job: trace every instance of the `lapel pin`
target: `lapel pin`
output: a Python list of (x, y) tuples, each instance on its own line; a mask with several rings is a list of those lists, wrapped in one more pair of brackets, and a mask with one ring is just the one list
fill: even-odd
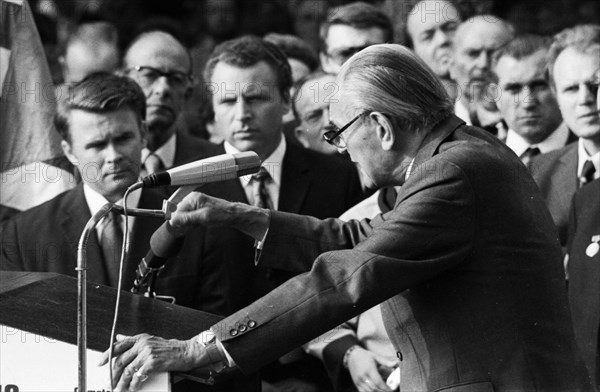
[(600, 239), (600, 235), (595, 235), (591, 237), (591, 242), (586, 249), (586, 255), (591, 258), (592, 258), (597, 255), (600, 249), (600, 243), (599, 245)]

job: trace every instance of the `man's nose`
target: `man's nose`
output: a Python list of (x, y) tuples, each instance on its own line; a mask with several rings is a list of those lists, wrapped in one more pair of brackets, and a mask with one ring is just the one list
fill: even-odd
[(246, 121), (251, 118), (251, 112), (249, 103), (243, 98), (239, 97), (236, 102), (235, 107), (235, 111), (236, 119), (243, 122)]

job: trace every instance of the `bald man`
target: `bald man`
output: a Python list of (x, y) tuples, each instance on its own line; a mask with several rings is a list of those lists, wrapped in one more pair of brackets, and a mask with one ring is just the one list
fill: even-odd
[(188, 51), (173, 35), (160, 31), (152, 31), (141, 34), (131, 43), (124, 56), (124, 72), (140, 85), (146, 95), (146, 119), (148, 130), (147, 148), (142, 151), (142, 160), (146, 173), (156, 172), (216, 154), (216, 146), (204, 140), (186, 135), (182, 129), (181, 114), (185, 103), (190, 97), (192, 88), (191, 59)]
[(486, 88), (491, 80), (491, 62), (493, 53), (512, 39), (514, 34), (512, 26), (501, 19), (490, 15), (480, 15), (468, 19), (461, 23), (457, 29), (454, 38), (453, 62), (450, 70), (450, 74), (457, 84), (458, 90), (455, 108), (455, 114), (469, 124), (478, 123), (475, 115), (479, 101), (485, 99)]
[(118, 46), (118, 36), (116, 28), (111, 24), (107, 22), (96, 22), (92, 23), (85, 23), (79, 26), (69, 38), (65, 47), (65, 53), (58, 59), (61, 65), (64, 82), (69, 84), (78, 82), (82, 80), (87, 76), (93, 73), (102, 71), (112, 73), (118, 68), (120, 61), (120, 56)]

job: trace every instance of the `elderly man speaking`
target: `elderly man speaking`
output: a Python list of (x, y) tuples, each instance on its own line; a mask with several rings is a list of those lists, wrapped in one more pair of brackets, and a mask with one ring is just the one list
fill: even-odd
[(338, 77), (339, 99), (331, 105), (331, 129), (325, 139), (348, 152), (376, 188), (402, 185), (394, 209), (369, 221), (322, 220), (228, 202), (198, 193), (190, 195), (179, 207), (171, 223), (180, 230), (198, 224), (235, 227), (262, 243), (262, 265), (311, 270), (284, 283), (269, 294), (188, 341), (166, 340), (144, 334), (120, 339), (115, 345), (114, 382), (121, 390), (139, 388), (143, 376), (163, 371), (202, 369), (216, 372), (235, 365), (247, 374), (258, 370), (262, 365), (381, 302), (385, 326), (398, 354), (402, 391), (562, 391), (589, 390), (589, 380), (575, 346), (564, 285), (561, 251), (552, 220), (534, 183), (521, 161), (494, 137), (477, 128), (467, 126), (453, 114), (453, 104), (433, 72), (409, 50), (397, 45), (374, 45), (356, 54), (344, 65)]

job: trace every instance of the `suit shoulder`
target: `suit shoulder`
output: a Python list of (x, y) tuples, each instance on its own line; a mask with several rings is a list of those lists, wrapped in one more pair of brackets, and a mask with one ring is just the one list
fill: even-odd
[(177, 140), (175, 156), (176, 165), (182, 164), (196, 160), (213, 156), (219, 154), (219, 146), (206, 140), (184, 134), (177, 134)]
[(52, 199), (44, 203), (30, 209), (18, 213), (9, 219), (4, 227), (15, 227), (19, 229), (32, 230), (39, 230), (43, 227), (54, 224), (58, 215), (62, 211), (72, 208), (77, 188), (75, 188), (58, 195)]
[(528, 168), (536, 180), (543, 177), (550, 176), (556, 173), (556, 167), (558, 163), (562, 161), (572, 163), (576, 166), (577, 162), (578, 147), (578, 143), (572, 143), (562, 148), (540, 155), (531, 160)]
[(289, 149), (291, 150), (297, 150), (297, 154), (303, 157), (306, 163), (312, 166), (321, 166), (324, 168), (326, 167), (331, 169), (346, 170), (350, 169), (355, 170), (354, 165), (350, 160), (346, 160), (342, 155), (330, 155), (319, 152), (301, 147), (294, 146)]

